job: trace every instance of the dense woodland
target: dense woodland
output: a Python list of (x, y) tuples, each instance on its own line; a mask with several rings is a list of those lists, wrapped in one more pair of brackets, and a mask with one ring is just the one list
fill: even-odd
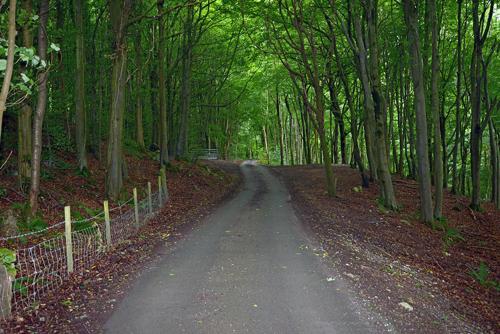
[(77, 160), (77, 173), (87, 176), (89, 157), (106, 167), (106, 187), (109, 198), (118, 197), (128, 173), (124, 155), (129, 150), (152, 152), (160, 165), (167, 165), (171, 159), (190, 159), (191, 152), (200, 148), (217, 148), (224, 159), (258, 159), (268, 164), (324, 164), (327, 193), (335, 197), (336, 179), (331, 164), (348, 164), (360, 171), (360, 183), (366, 188), (376, 181), (380, 186), (380, 203), (393, 211), (400, 207), (392, 184), (391, 173), (418, 180), (422, 220), (428, 223), (440, 218), (444, 189), (470, 197), (470, 208), (480, 210), (482, 201), (493, 201), (499, 209), (500, 81), (500, 10), (494, 0), (277, 0), (171, 0), (5, 0), (0, 2), (0, 78), (3, 83), (0, 95), (0, 173), (18, 176), (19, 191), (29, 193), (30, 210), (36, 214), (40, 187), (46, 166), (52, 166), (63, 156)]

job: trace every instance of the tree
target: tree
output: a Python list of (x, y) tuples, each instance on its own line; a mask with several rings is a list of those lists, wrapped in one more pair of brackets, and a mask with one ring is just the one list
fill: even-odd
[(83, 18), (84, 14), (83, 6), (85, 0), (73, 0), (74, 13), (75, 17), (76, 35), (76, 71), (75, 100), (76, 122), (76, 142), (78, 162), (78, 167), (81, 172), (87, 170), (88, 166), (86, 155), (86, 136), (87, 128), (85, 104), (85, 55), (84, 32)]
[(157, 2), (158, 14), (158, 60), (157, 58), (158, 66), (158, 88), (159, 110), (159, 135), (160, 157), (160, 165), (165, 165), (169, 163), (167, 124), (167, 111), (165, 85), (165, 68), (164, 64), (165, 60), (165, 56), (164, 52), (165, 48), (165, 36), (164, 32), (165, 28), (163, 9), (164, 2), (161, 0)]
[(135, 53), (137, 70), (136, 71), (136, 79), (135, 83), (136, 95), (136, 118), (135, 122), (136, 126), (136, 141), (141, 149), (145, 149), (144, 133), (143, 118), (143, 100), (144, 88), (142, 56), (141, 39), (141, 32), (139, 29), (136, 34)]
[[(40, 189), (41, 162), (42, 144), (42, 136), (43, 122), (46, 109), (48, 92), (47, 87), (48, 75), (49, 71), (47, 67), (45, 70), (40, 71), (37, 78), (38, 84), (38, 94), (37, 105), (35, 110), (33, 128), (32, 166), (31, 167), (31, 182), (30, 197), (29, 201), (32, 215), (36, 214), (38, 209), (38, 196)], [(47, 26), (49, 11), (49, 0), (40, 0), (39, 15), (40, 21), (38, 31), (38, 55), (41, 62), (47, 62), (47, 49), (48, 45)]]
[[(481, 198), (480, 189), (481, 139), (489, 115), (486, 116), (486, 122), (482, 121), (481, 116), (482, 93), (483, 83), (485, 79), (482, 68), (483, 48), (490, 29), (494, 8), (494, 3), (492, 0), (489, 5), (484, 4), (483, 12), (479, 15), (479, 0), (472, 0), (472, 7), (473, 31), (473, 39), (474, 43), (470, 68), (470, 79), (471, 87), (470, 91), (471, 109), (472, 114), (471, 121), (471, 138), (470, 142), (471, 160), (471, 177), (472, 181), (471, 208), (479, 211)], [(487, 16), (486, 21), (483, 19)]]
[(113, 54), (111, 84), (111, 98), (108, 145), (107, 154), (107, 168), (106, 191), (109, 197), (114, 199), (118, 198), (123, 184), (125, 167), (123, 157), (123, 127), (125, 107), (125, 91), (127, 76), (127, 51), (126, 34), (128, 26), (128, 21), (132, 6), (132, 0), (110, 0), (110, 18), (113, 35)]
[[(31, 97), (28, 97), (22, 102), (18, 117), (18, 168), (19, 182), (21, 190), (25, 190), (25, 184), (28, 184), (31, 174), (32, 135), (32, 112)], [(26, 19), (22, 26), (22, 45), (26, 48), (32, 49), (33, 44), (33, 38), (31, 28), (31, 20)], [(33, 9), (31, 0), (22, 1), (22, 7), (25, 11), (28, 18), (32, 16)], [(25, 75), (28, 71), (28, 66), (24, 63), (21, 67), (21, 73)]]
[(434, 136), (434, 141), (433, 145), (434, 149), (434, 185), (435, 189), (434, 198), (434, 217), (437, 219), (441, 218), (442, 213), (443, 191), (443, 157), (441, 147), (441, 126), (440, 121), (441, 117), (440, 112), (439, 98), (440, 92), (440, 63), (438, 46), (439, 34), (439, 25), (437, 15), (436, 0), (429, 0), (429, 11), (431, 27), (432, 51), (431, 78), (431, 110), (433, 122)]
[[(278, 9), (283, 20), (282, 28), (286, 30), (286, 37), (285, 39), (287, 46), (291, 48), (297, 52), (297, 59), (298, 70), (293, 69), (281, 42), (276, 37), (275, 48), (282, 63), (288, 71), (292, 79), (295, 83), (298, 89), (306, 113), (310, 116), (319, 139), (320, 150), (325, 171), (327, 192), (329, 196), (336, 196), (336, 187), (325, 130), (325, 107), (323, 89), (321, 84), (320, 61), (318, 51), (318, 46), (313, 28), (307, 25), (304, 13), (304, 2), (301, 0), (292, 0), (290, 6), (286, 0), (285, 1), (278, 1)], [(310, 84), (314, 92), (314, 94), (311, 101), (308, 95), (308, 85)], [(270, 21), (270, 24), (275, 34), (277, 34), (274, 22)], [(291, 24), (295, 38), (289, 30), (287, 24)]]
[(428, 141), (427, 128), (425, 92), (424, 91), (424, 81), (419, 34), (418, 21), (417, 17), (418, 9), (416, 5), (416, 0), (403, 0), (403, 6), (404, 16), (408, 31), (408, 35), (409, 51), (411, 63), (411, 70), (414, 92), (414, 101), (416, 116), (417, 140), (418, 172), (418, 178), (420, 197), (421, 216), (423, 221), (430, 224), (433, 220), (431, 188), (431, 182), (429, 160), (427, 141)]
[(6, 105), (13, 73), (14, 59), (15, 48), (16, 26), (15, 20), (16, 18), (16, 0), (10, 0), (9, 3), (8, 26), (8, 40), (7, 61), (0, 63), (0, 70), (2, 67), (5, 72), (3, 81), (2, 86), (0, 92), (0, 142), (1, 144), (2, 130), (2, 124), (3, 116), (6, 110)]
[[(354, 38), (345, 25), (343, 25), (344, 33), (349, 42), (350, 47), (356, 59), (355, 63), (362, 86), (364, 101), (364, 106), (365, 116), (364, 123), (367, 152), (372, 178), (380, 181), (381, 198), (385, 207), (393, 210), (398, 208), (389, 168), (388, 159), (388, 151), (386, 145), (386, 104), (381, 88), (378, 59), (377, 30), (377, 13), (378, 9), (374, 1), (370, 0), (365, 2), (363, 8), (368, 29), (368, 35), (365, 39), (362, 29), (359, 17), (354, 17)], [(351, 16), (349, 11), (349, 21)]]
[[(368, 66), (371, 79), (371, 94), (373, 101), (373, 110), (375, 122), (375, 150), (377, 166), (377, 172), (381, 187), (381, 193), (384, 206), (390, 209), (397, 209), (397, 204), (389, 168), (389, 162), (388, 151), (386, 141), (387, 133), (386, 131), (387, 107), (384, 95), (382, 91), (379, 69), (379, 55), (377, 38), (378, 34), (377, 28), (378, 24), (378, 9), (376, 0), (368, 0), (364, 7), (368, 30), (368, 40), (370, 57)], [(360, 43), (361, 32), (357, 26), (356, 31), (358, 37), (358, 43)]]

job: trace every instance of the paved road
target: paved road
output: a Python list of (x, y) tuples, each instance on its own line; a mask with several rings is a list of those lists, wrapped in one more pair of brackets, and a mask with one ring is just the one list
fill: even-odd
[(368, 333), (373, 331), (368, 323), (366, 314), (361, 317), (359, 309), (348, 297), (339, 281), (328, 282), (321, 269), (319, 258), (306, 248), (308, 241), (288, 200), (289, 196), (284, 186), (264, 167), (247, 164), (242, 167), (245, 179), (245, 187), (236, 197), (215, 211), (172, 252), (164, 257), (151, 269), (144, 273), (104, 326), (105, 332), (121, 334), (132, 333), (212, 333), (216, 334), (233, 333)]

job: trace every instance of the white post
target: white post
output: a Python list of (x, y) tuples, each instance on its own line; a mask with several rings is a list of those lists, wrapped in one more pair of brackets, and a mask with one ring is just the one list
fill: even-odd
[(74, 271), (73, 258), (72, 237), (72, 231), (71, 233), (72, 228), (71, 223), (72, 225), (71, 218), (71, 211), (70, 206), (66, 206), (65, 209), (65, 233), (66, 249), (67, 269), (68, 273), (72, 273)]
[(152, 206), (152, 195), (151, 186), (151, 182), (149, 182), (147, 183), (148, 197), (148, 202), (149, 212), (151, 215), (153, 211)]
[(134, 202), (135, 210), (135, 220), (136, 226), (138, 229), (139, 225), (139, 210), (138, 203), (137, 188), (134, 188), (133, 191)]
[(163, 197), (162, 194), (162, 183), (161, 176), (158, 176), (158, 186), (159, 202), (159, 207), (162, 207), (163, 202), (162, 197)]
[(110, 246), (111, 246), (111, 238), (110, 219), (109, 208), (109, 204), (107, 200), (105, 200), (104, 203), (104, 209), (105, 225), (105, 229), (107, 245)]

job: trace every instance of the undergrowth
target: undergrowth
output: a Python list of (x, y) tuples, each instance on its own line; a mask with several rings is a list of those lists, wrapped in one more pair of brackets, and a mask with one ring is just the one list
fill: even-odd
[(431, 225), (432, 229), (439, 230), (443, 232), (442, 240), (444, 249), (446, 251), (455, 244), (461, 241), (465, 241), (465, 239), (458, 229), (449, 225), (448, 221), (445, 217), (441, 217), (441, 218), (435, 221)]
[(500, 281), (499, 281), (495, 279), (489, 279), (490, 274), (491, 272), (487, 264), (481, 261), (479, 267), (476, 269), (470, 271), (469, 274), (471, 276), (481, 285), (488, 288), (493, 288), (497, 290), (498, 291), (500, 291)]

